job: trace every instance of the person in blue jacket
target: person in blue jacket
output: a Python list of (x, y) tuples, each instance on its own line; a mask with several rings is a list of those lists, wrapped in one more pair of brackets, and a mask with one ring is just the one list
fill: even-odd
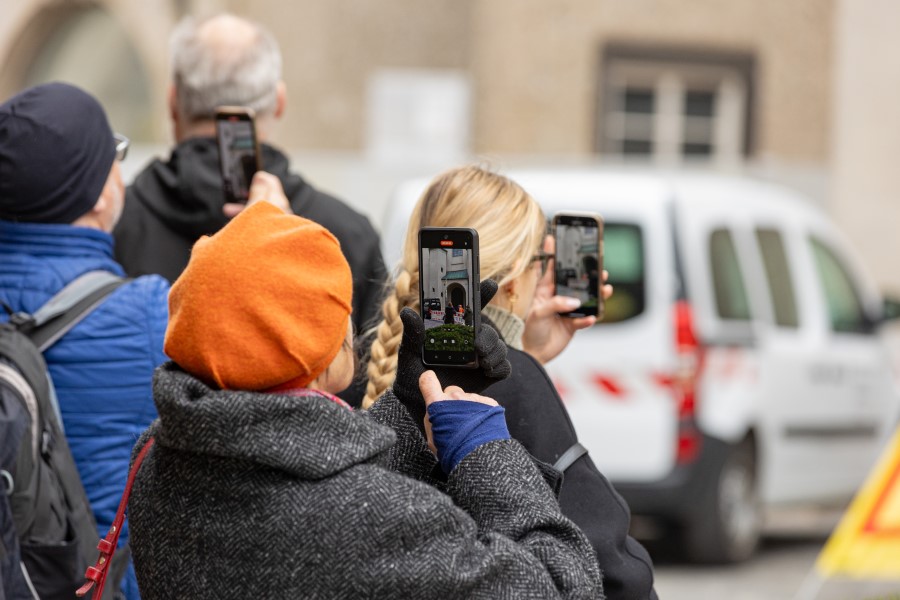
[[(124, 158), (128, 139), (113, 134), (102, 106), (90, 94), (68, 84), (52, 83), (30, 88), (0, 105), (0, 299), (16, 311), (34, 311), (68, 283), (85, 272), (98, 270), (125, 275), (113, 258), (113, 228), (123, 208), (124, 190), (118, 159)], [(151, 388), (153, 370), (165, 361), (163, 342), (167, 321), (168, 282), (157, 275), (132, 279), (116, 289), (92, 312), (46, 352), (45, 357), (56, 388), (65, 432), (102, 536), (110, 529), (126, 481), (132, 445), (156, 417)], [(140, 598), (132, 567), (122, 583), (128, 600)]]

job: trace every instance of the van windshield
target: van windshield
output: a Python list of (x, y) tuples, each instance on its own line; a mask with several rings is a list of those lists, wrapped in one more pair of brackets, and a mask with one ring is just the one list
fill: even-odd
[(608, 283), (614, 286), (613, 296), (606, 303), (603, 318), (598, 325), (621, 322), (632, 318), (642, 313), (645, 308), (645, 267), (642, 229), (634, 224), (627, 223), (605, 222), (604, 227), (604, 267), (609, 273)]

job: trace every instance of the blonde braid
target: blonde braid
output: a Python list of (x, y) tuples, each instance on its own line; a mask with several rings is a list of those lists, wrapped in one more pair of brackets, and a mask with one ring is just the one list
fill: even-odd
[(376, 328), (376, 337), (370, 349), (370, 356), (367, 368), (368, 382), (362, 405), (362, 409), (369, 409), (393, 382), (396, 376), (399, 347), (402, 339), (403, 327), (399, 314), (403, 307), (418, 308), (418, 274), (414, 275), (403, 269), (396, 280), (394, 294), (388, 296), (382, 307), (383, 319)]

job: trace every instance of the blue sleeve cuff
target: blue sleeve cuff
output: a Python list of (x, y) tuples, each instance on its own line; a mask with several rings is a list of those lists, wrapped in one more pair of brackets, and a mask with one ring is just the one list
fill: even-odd
[(471, 451), (484, 444), (492, 441), (509, 439), (510, 437), (505, 419), (505, 412), (502, 407), (486, 405), (478, 402), (463, 400), (446, 400), (433, 403), (427, 408), (431, 425), (433, 438), (442, 470), (448, 475)]

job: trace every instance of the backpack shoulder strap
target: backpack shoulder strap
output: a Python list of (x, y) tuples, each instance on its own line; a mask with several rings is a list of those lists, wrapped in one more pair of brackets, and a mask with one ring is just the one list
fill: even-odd
[(578, 442), (577, 442), (564, 452), (553, 466), (557, 471), (564, 473), (571, 465), (588, 452), (586, 448)]
[(78, 277), (63, 288), (31, 316), (30, 322), (26, 321), (26, 333), (41, 352), (45, 351), (83, 319), (106, 298), (109, 294), (128, 280), (106, 271), (90, 271)]

